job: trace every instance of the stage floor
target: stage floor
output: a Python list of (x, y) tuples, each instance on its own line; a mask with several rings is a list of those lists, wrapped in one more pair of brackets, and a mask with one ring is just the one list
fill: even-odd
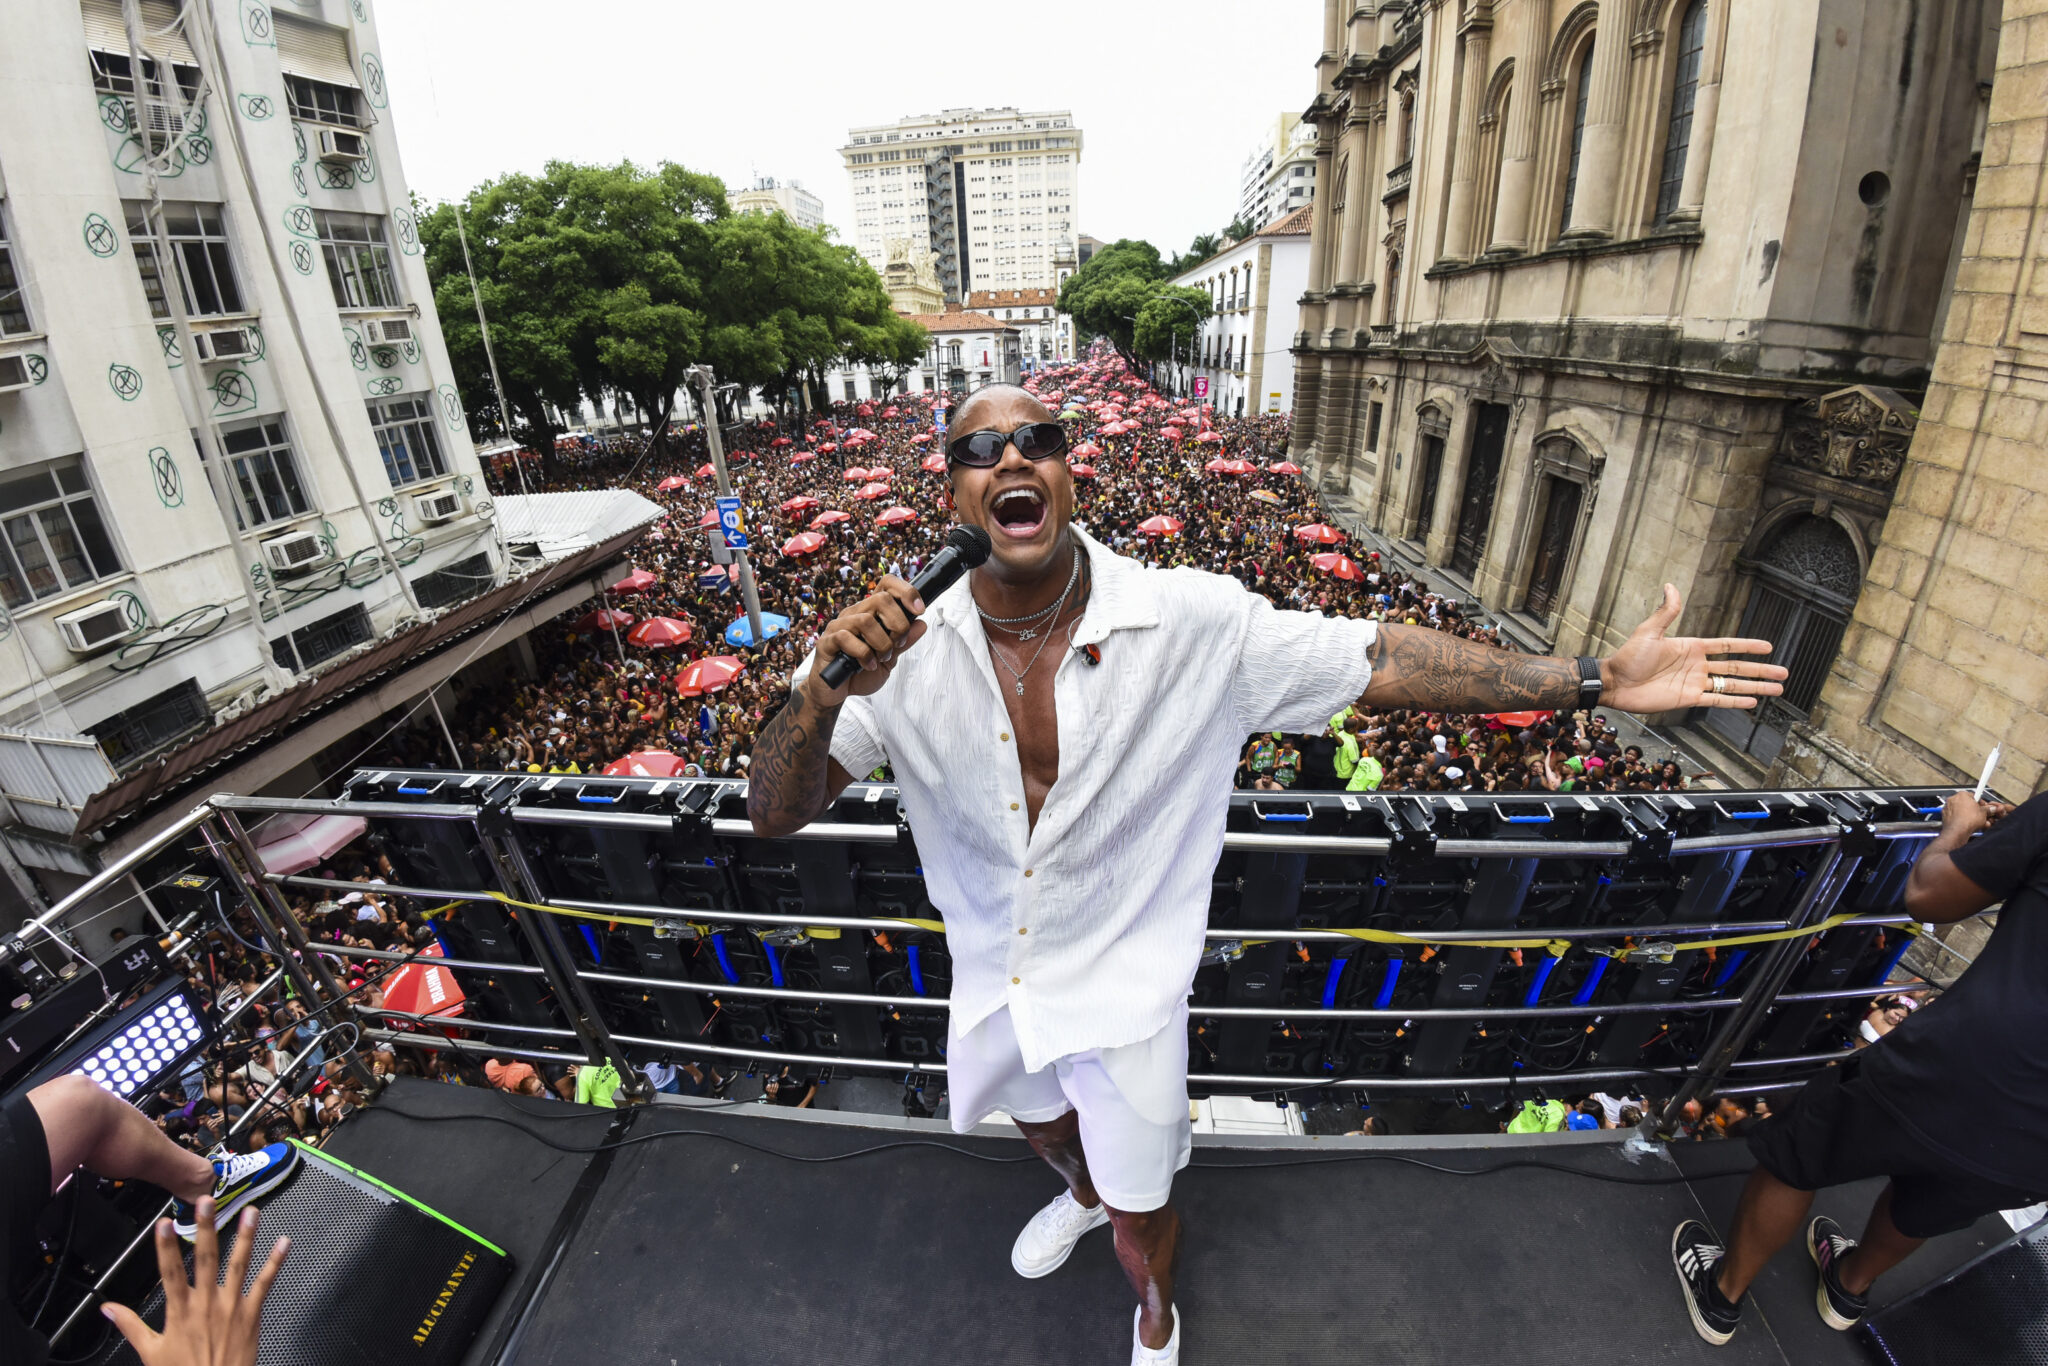
[[(1089, 1234), (1066, 1265), (1041, 1281), (1019, 1279), (1007, 1261), (1014, 1234), (1059, 1185), (1018, 1138), (952, 1135), (942, 1124), (877, 1115), (661, 1105), (623, 1115), (418, 1081), (402, 1081), (334, 1133), (329, 1150), (507, 1247), (519, 1261), (511, 1286), (466, 1361), (575, 1366), (595, 1360), (692, 1366), (1124, 1363), (1133, 1309), (1105, 1230)], [(1812, 1270), (1795, 1245), (1758, 1282), (1743, 1325), (1727, 1348), (1711, 1349), (1690, 1328), (1668, 1260), (1670, 1231), (1686, 1216), (1726, 1229), (1748, 1155), (1740, 1143), (1691, 1145), (1632, 1164), (1612, 1138), (1290, 1139), (1261, 1144), (1202, 1136), (1174, 1194), (1186, 1231), (1179, 1289), (1187, 1366), (1387, 1361), (1410, 1366), (1579, 1366), (1598, 1360), (1812, 1366), (1866, 1362), (1857, 1343), (1820, 1325), (1812, 1305)], [(1878, 1303), (1899, 1297), (1982, 1251), (2007, 1231), (1997, 1219), (1932, 1243), (1878, 1286)], [(1858, 1230), (1877, 1183), (1824, 1193), (1816, 1207)], [(1569, 1168), (1454, 1176), (1387, 1157), (1469, 1170), (1532, 1158)], [(610, 1131), (625, 1144), (597, 1157), (548, 1148), (596, 1146)]]

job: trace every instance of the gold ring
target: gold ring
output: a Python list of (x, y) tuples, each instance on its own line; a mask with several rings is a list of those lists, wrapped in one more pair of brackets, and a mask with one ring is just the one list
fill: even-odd
[(1721, 676), (1710, 675), (1710, 682), (1712, 690), (1717, 693), (1725, 691), (1726, 680)]

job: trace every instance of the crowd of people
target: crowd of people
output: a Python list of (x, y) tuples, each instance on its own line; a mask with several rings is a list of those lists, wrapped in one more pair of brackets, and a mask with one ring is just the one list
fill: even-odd
[[(947, 525), (941, 396), (922, 394), (843, 404), (807, 422), (754, 419), (723, 429), (731, 487), (745, 502), (755, 544), (750, 556), (762, 610), (790, 623), (757, 649), (726, 645), (726, 629), (745, 615), (733, 573), (713, 563), (702, 518), (712, 504), (705, 432), (696, 426), (662, 438), (651, 452), (635, 438), (581, 438), (546, 461), (528, 455), (521, 474), (502, 458), (486, 474), (496, 494), (629, 487), (668, 509), (634, 553), (653, 583), (603, 604), (637, 621), (664, 616), (690, 628), (686, 644), (643, 649), (628, 642), (630, 622), (612, 626), (582, 607), (530, 636), (534, 673), (460, 685), (462, 703), (447, 714), (448, 736), (426, 722), (392, 734), (374, 762), (542, 773), (593, 773), (638, 750), (670, 751), (682, 775), (745, 777), (756, 735), (786, 700), (789, 678), (826, 622), (892, 572), (907, 578), (941, 545)], [(1166, 401), (1112, 354), (1099, 350), (1081, 363), (1046, 369), (1026, 382), (1068, 426), (1078, 522), (1111, 547), (1154, 567), (1192, 566), (1235, 577), (1281, 607), (1425, 625), (1511, 649), (1485, 615), (1331, 528), (1305, 540), (1298, 528), (1329, 526), (1314, 489), (1284, 462), (1289, 420), (1284, 414), (1231, 418)], [(1250, 789), (1602, 792), (1682, 789), (1688, 783), (1677, 760), (1625, 744), (1604, 717), (1579, 713), (1468, 716), (1350, 709), (1317, 734), (1248, 737), (1237, 785)], [(706, 695), (679, 696), (679, 678), (693, 659), (729, 654), (745, 665), (734, 681)], [(787, 553), (784, 547), (829, 512), (846, 516), (817, 526), (823, 544)], [(906, 508), (915, 518), (879, 526), (877, 513)], [(1213, 468), (1229, 458), (1241, 462), (1235, 474)]]

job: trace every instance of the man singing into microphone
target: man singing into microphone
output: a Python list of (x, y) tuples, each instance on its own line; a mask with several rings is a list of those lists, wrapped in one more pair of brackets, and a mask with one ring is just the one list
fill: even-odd
[[(1675, 589), (1616, 653), (1599, 662), (1520, 655), (1432, 630), (1279, 610), (1232, 578), (1190, 569), (1150, 572), (1075, 527), (1066, 434), (1043, 404), (1020, 386), (984, 386), (958, 405), (947, 447), (950, 497), (960, 517), (994, 539), (988, 561), (928, 604), (897, 577), (832, 620), (755, 749), (748, 810), (757, 834), (783, 837), (823, 815), (855, 776), (889, 763), (916, 838), (931, 902), (944, 915), (954, 972), (947, 1062), (952, 1126), (963, 1133), (994, 1112), (1008, 1114), (1068, 1188), (1029, 1221), (1011, 1251), (1019, 1275), (1041, 1277), (1061, 1265), (1081, 1236), (1106, 1221), (1138, 1301), (1132, 1362), (1177, 1362), (1182, 1332), (1172, 1293), (1180, 1227), (1168, 1195), (1191, 1149), (1186, 1092), (1188, 994), (1203, 946), (1211, 875), (1222, 846), (1234, 767), (1247, 733), (1314, 731), (1347, 705), (1466, 713), (1604, 705), (1651, 713), (1702, 705), (1744, 707), (1779, 692), (1785, 669), (1737, 657), (1768, 653), (1768, 641), (1665, 639), (1681, 608)], [(821, 666), (843, 654), (859, 665), (847, 686), (826, 686)]]

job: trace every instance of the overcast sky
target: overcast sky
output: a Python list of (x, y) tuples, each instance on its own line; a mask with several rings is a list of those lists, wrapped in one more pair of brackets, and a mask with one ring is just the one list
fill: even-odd
[(850, 196), (838, 149), (851, 128), (959, 106), (1071, 110), (1084, 138), (1077, 230), (1102, 239), (1145, 237), (1169, 254), (1234, 217), (1241, 162), (1282, 112), (1300, 112), (1312, 98), (1323, 7), (1314, 0), (1269, 0), (1257, 5), (1190, 0), (1174, 4), (1044, 0), (1013, 7), (992, 5), (664, 0), (389, 0), (376, 10), (393, 115), (411, 188), (429, 202), (455, 197), (483, 180), (559, 158), (588, 162), (677, 162), (741, 188), (755, 173), (800, 181), (825, 201), (827, 223), (851, 240)]

